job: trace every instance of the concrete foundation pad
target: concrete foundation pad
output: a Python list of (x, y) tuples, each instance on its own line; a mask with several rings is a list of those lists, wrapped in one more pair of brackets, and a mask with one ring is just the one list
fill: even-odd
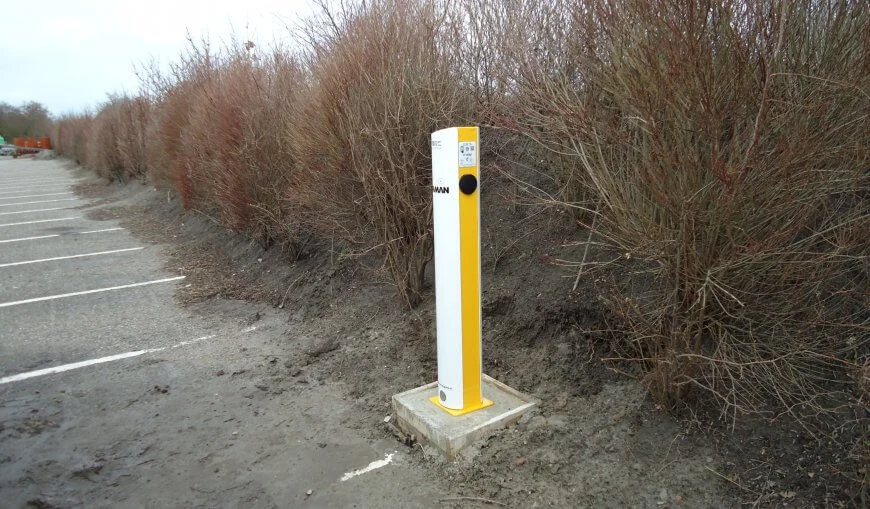
[(492, 401), (494, 405), (460, 416), (453, 416), (429, 400), (437, 394), (437, 381), (393, 396), (392, 400), (399, 428), (406, 434), (411, 434), (423, 439), (444, 452), (448, 460), (453, 461), (460, 450), (480, 439), (515, 422), (537, 404), (536, 400), (509, 387), (484, 374), (482, 380), (483, 397)]

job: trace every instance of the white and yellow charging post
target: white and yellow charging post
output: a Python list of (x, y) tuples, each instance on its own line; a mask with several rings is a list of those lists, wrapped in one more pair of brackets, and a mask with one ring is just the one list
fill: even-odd
[[(438, 365), (437, 370), (438, 380), (392, 396), (392, 401), (399, 430), (409, 436), (419, 437), (443, 452), (449, 461), (454, 460), (461, 449), (497, 430), (513, 423), (536, 405), (537, 401), (482, 373), (482, 317), (481, 292), (479, 135), (477, 127), (454, 127), (432, 133), (432, 166), (437, 345)], [(484, 390), (492, 401), (483, 397)]]
[(479, 146), (479, 129), (475, 127), (455, 127), (440, 130), (432, 134), (432, 170), (433, 192), (434, 248), (438, 374), (437, 394), (431, 401), (454, 416), (462, 415), (492, 405), (482, 394), (482, 319), (481, 296)]

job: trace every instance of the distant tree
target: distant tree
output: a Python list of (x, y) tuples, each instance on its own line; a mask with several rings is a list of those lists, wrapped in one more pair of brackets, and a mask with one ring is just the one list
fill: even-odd
[(0, 132), (5, 138), (10, 139), (21, 136), (27, 136), (36, 137), (48, 135), (51, 125), (51, 119), (48, 110), (39, 102), (29, 102), (17, 107), (5, 102), (0, 102)]

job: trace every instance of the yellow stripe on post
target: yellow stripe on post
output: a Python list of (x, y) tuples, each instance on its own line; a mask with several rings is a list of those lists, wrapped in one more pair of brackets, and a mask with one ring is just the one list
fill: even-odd
[[(482, 354), (481, 349), (481, 295), (480, 244), (479, 185), (471, 194), (459, 193), (460, 243), (460, 267), (462, 308), (463, 360), (463, 397), (465, 409), (476, 409), (481, 407), (483, 402), (481, 391)], [(470, 142), (475, 144), (475, 148), (479, 146), (478, 127), (458, 127), (458, 143)], [(471, 167), (459, 167), (458, 179), (470, 174), (479, 182), (479, 161), (475, 159), (475, 165)], [(475, 158), (479, 157), (476, 149)]]
[(445, 128), (433, 134), (433, 231), (435, 239), (436, 321), (438, 348), (438, 393), (429, 400), (456, 417), (490, 406), (492, 402), (482, 397), (482, 331), (480, 225), (479, 148), (479, 131), (477, 127)]

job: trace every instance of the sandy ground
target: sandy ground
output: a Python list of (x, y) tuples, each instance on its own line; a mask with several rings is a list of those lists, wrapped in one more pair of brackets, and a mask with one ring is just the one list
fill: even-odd
[[(510, 205), (484, 221), (484, 365), (486, 373), (541, 400), (540, 409), (517, 424), (469, 448), (455, 463), (445, 463), (432, 448), (397, 437), (383, 421), (391, 412), (391, 395), (435, 380), (434, 302), (431, 294), (414, 312), (402, 308), (374, 258), (344, 260), (318, 245), (293, 262), (277, 249), (265, 251), (217, 225), (207, 210), (183, 211), (173, 195), (138, 182), (112, 186), (59, 162), (0, 161), (0, 188), (5, 174), (48, 172), (76, 182), (75, 221), (66, 232), (122, 227), (111, 240), (73, 240), (73, 235), (37, 240), (15, 252), (0, 242), (0, 263), (45, 257), (41, 248), (70, 254), (137, 247), (145, 249), (99, 257), (16, 266), (14, 290), (3, 278), (3, 302), (129, 281), (184, 276), (182, 280), (163, 285), (0, 308), (0, 377), (129, 351), (163, 348), (135, 357), (0, 385), (0, 497), (8, 507), (357, 507), (738, 507), (744, 503), (796, 507), (849, 505), (847, 495), (826, 484), (797, 437), (756, 428), (739, 435), (699, 427), (693, 419), (676, 419), (658, 410), (638, 383), (603, 368), (614, 323), (599, 299), (594, 280), (573, 288), (574, 277), (548, 259), (579, 259), (582, 247), (558, 237), (559, 225), (528, 225), (536, 211)], [(51, 234), (53, 223), (33, 223), (26, 232), (0, 229), (0, 239)], [(511, 183), (503, 183), (484, 199), (484, 207), (510, 203)], [(342, 481), (346, 475), (378, 461), (386, 465)]]

